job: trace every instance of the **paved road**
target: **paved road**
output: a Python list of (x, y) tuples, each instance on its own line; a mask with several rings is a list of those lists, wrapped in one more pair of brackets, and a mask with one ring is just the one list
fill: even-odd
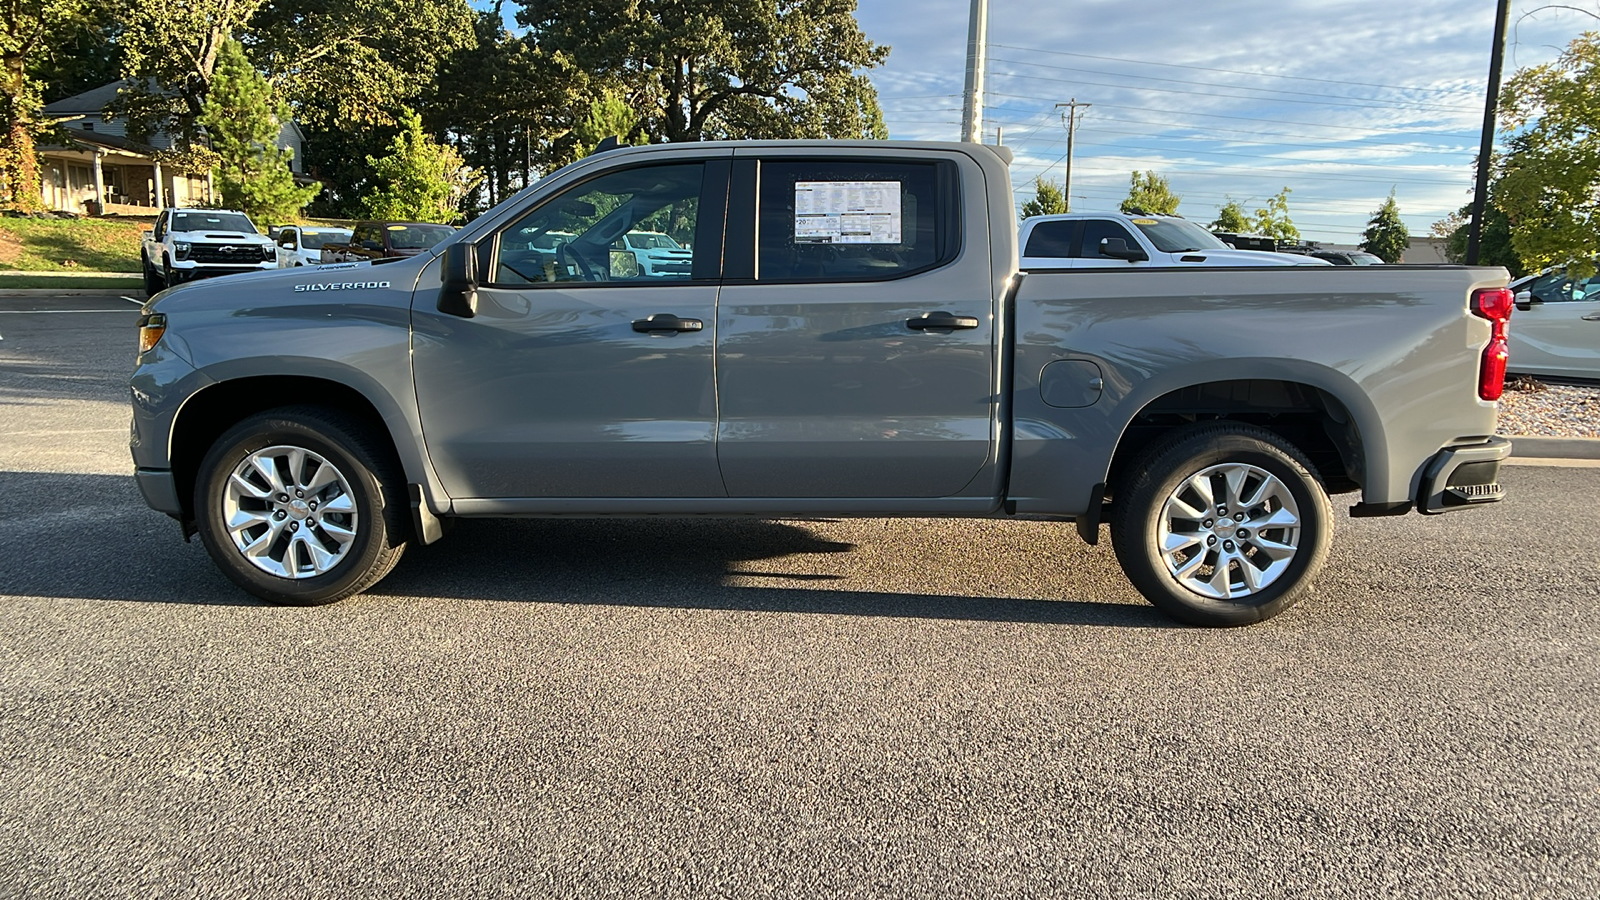
[(376, 594), (312, 611), (261, 607), (234, 590), (168, 520), (143, 508), (128, 475), (121, 379), (132, 359), (133, 313), (106, 302), (107, 313), (0, 314), (0, 896), (585, 896), (1592, 897), (1600, 878), (1600, 619), (1593, 523), (1600, 468), (1514, 467), (1505, 478), (1512, 497), (1493, 511), (1430, 519), (1341, 520), (1320, 594), (1267, 625), (1223, 632), (1176, 628), (1155, 615), (1120, 578), (1108, 547), (1085, 548), (1067, 527), (1042, 522), (830, 521), (467, 522), (442, 543), (409, 556)]

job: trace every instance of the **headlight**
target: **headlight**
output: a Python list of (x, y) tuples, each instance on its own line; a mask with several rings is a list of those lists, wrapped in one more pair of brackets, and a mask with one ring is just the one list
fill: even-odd
[(266, 245), (263, 250), (263, 259), (266, 261), (272, 261), (276, 260), (276, 245)]
[(192, 245), (188, 242), (174, 242), (173, 247), (175, 259), (185, 259), (189, 255)]
[(155, 347), (165, 332), (167, 325), (167, 317), (160, 313), (153, 313), (141, 316), (138, 321), (139, 335), (139, 354), (142, 355)]

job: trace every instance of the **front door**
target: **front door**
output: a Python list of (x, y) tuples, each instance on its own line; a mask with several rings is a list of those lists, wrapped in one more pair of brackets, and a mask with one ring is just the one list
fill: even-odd
[[(478, 290), (477, 315), (466, 319), (438, 312), (432, 293), (419, 290), (414, 307), (414, 372), (427, 449), (447, 492), (457, 498), (725, 497), (715, 453), (714, 337), (727, 161), (695, 161), (611, 170), (545, 200), (478, 247), (488, 276)], [(695, 251), (692, 271), (646, 274), (631, 253), (610, 250), (617, 238), (632, 229), (665, 232)]]
[(1509, 330), (1509, 371), (1579, 378), (1600, 378), (1600, 275), (1581, 281), (1570, 280), (1562, 273), (1554, 273), (1535, 280), (1529, 293), (1536, 302), (1527, 303), (1512, 314)]
[[(906, 153), (906, 158), (814, 159), (775, 157), (737, 162), (730, 208), (726, 276), (718, 311), (719, 460), (730, 497), (936, 498), (957, 495), (983, 470), (993, 451), (996, 388), (994, 303), (982, 196), (962, 199), (956, 161)], [(962, 224), (973, 227), (963, 243)]]

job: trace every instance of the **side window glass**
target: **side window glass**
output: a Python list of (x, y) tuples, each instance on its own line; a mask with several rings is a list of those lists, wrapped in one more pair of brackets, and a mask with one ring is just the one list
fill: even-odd
[[(650, 166), (611, 172), (573, 187), (544, 202), (500, 233), (491, 284), (499, 285), (594, 283), (658, 284), (690, 280), (704, 169), (703, 163)], [(678, 246), (672, 251), (630, 251), (624, 237), (631, 231), (658, 232), (670, 236)]]
[(1073, 231), (1078, 222), (1068, 221), (1050, 221), (1037, 223), (1031, 231), (1023, 255), (1028, 257), (1065, 258), (1071, 256), (1071, 240)]
[(1107, 258), (1100, 251), (1100, 243), (1105, 238), (1122, 239), (1130, 249), (1141, 246), (1125, 227), (1113, 220), (1085, 220), (1080, 256), (1085, 259)]
[(895, 277), (936, 267), (954, 258), (958, 244), (953, 215), (956, 197), (940, 198), (941, 181), (954, 185), (954, 178), (940, 179), (940, 162), (881, 162), (869, 160), (792, 161), (763, 161), (758, 202), (757, 277), (759, 281), (861, 281)]

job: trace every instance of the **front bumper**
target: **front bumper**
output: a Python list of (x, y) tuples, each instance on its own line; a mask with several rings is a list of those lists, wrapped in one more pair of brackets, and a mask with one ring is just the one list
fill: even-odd
[(1440, 451), (1423, 470), (1416, 507), (1425, 514), (1436, 514), (1499, 501), (1504, 498), (1504, 490), (1497, 481), (1500, 465), (1512, 453), (1512, 441), (1501, 437), (1490, 437), (1480, 444), (1452, 447)]
[(153, 509), (176, 517), (182, 514), (183, 508), (178, 496), (174, 477), (170, 470), (138, 468), (135, 471), (135, 480), (148, 506)]

